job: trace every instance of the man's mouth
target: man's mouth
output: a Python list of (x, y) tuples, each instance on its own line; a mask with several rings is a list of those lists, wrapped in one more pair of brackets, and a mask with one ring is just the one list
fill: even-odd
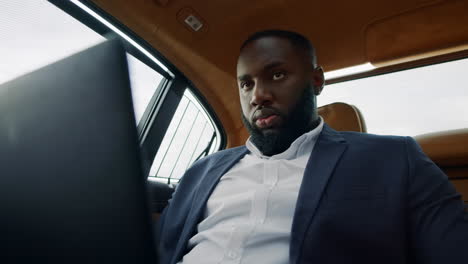
[(275, 114), (267, 116), (266, 117), (258, 118), (255, 123), (256, 124), (258, 128), (262, 129), (271, 127), (275, 125), (278, 121), (279, 120), (279, 116)]

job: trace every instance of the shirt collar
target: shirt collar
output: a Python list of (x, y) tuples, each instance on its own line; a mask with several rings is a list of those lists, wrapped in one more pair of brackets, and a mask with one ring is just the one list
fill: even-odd
[(249, 137), (246, 143), (247, 149), (254, 155), (260, 158), (265, 159), (273, 160), (284, 159), (294, 159), (306, 154), (310, 154), (310, 151), (317, 139), (323, 128), (324, 124), (323, 118), (319, 116), (320, 122), (318, 126), (312, 130), (302, 135), (295, 140), (288, 149), (281, 153), (271, 156), (271, 157), (263, 155), (259, 149), (251, 142), (251, 137)]

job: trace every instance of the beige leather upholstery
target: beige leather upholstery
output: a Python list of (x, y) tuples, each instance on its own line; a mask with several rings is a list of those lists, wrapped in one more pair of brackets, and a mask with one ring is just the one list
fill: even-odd
[(427, 134), (416, 136), (415, 138), (421, 146), (427, 155), (431, 157), (438, 165), (446, 167), (451, 167), (468, 166), (468, 129), (459, 129), (457, 130), (453, 130)]
[[(464, 200), (468, 203), (468, 129), (460, 129), (420, 135), (415, 137), (416, 140), (420, 145), (425, 153), (448, 175), (451, 181), (455, 186), (458, 192), (462, 194)], [(339, 102), (323, 106), (318, 108), (319, 115), (323, 117), (324, 121), (332, 128), (339, 131), (348, 131), (367, 132), (365, 122), (360, 112), (355, 106)]]
[(338, 131), (346, 131), (367, 132), (365, 122), (363, 117), (359, 110), (355, 106), (340, 102), (337, 102), (323, 106), (318, 108), (318, 113), (324, 120), (329, 126)]
[(457, 130), (453, 130), (427, 134), (416, 136), (415, 138), (418, 142), (425, 153), (446, 173), (459, 192), (463, 195), (464, 200), (468, 202), (468, 129), (459, 129)]

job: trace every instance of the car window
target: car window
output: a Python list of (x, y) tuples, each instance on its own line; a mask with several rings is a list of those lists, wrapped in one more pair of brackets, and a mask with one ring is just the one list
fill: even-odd
[(345, 102), (357, 106), (362, 113), (369, 133), (411, 136), (444, 130), (464, 128), (468, 127), (468, 94), (465, 90), (468, 86), (468, 76), (466, 72), (468, 65), (468, 59), (448, 62), (360, 79), (335, 84), (327, 85), (317, 100), (320, 106), (334, 102)]
[[(44, 0), (28, 1), (2, 0), (0, 4), (0, 56), (1, 60), (0, 67), (0, 83), (2, 83), (71, 55), (105, 40), (105, 38), (52, 4)], [(127, 53), (136, 121), (139, 122), (152, 96), (163, 79), (163, 76), (130, 54)]]
[(220, 133), (217, 129), (212, 119), (207, 114), (205, 110), (190, 90), (186, 90), (183, 97), (180, 102), (173, 118), (165, 135), (150, 171), (150, 178), (159, 181), (169, 183), (177, 183), (180, 179), (185, 171), (197, 160), (220, 149)]
[(26, 1), (2, 0), (0, 3), (0, 54), (1, 59), (0, 68), (0, 83), (13, 79), (21, 75), (66, 57), (105, 40), (105, 38), (85, 26), (47, 1)]
[(161, 86), (158, 85), (163, 81), (164, 77), (160, 74), (133, 56), (127, 53), (127, 57), (129, 69), (132, 94), (133, 99), (136, 122), (139, 123), (153, 95), (157, 92), (157, 88)]

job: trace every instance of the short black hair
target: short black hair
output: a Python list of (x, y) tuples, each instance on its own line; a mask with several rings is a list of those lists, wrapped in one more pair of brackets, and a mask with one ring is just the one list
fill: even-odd
[(290, 41), (292, 45), (303, 50), (310, 58), (313, 66), (315, 67), (317, 64), (315, 49), (309, 40), (304, 36), (296, 32), (283, 30), (271, 29), (257, 32), (251, 35), (245, 40), (241, 46), (240, 51), (241, 51), (250, 43), (256, 40), (267, 37), (275, 37), (284, 38)]

